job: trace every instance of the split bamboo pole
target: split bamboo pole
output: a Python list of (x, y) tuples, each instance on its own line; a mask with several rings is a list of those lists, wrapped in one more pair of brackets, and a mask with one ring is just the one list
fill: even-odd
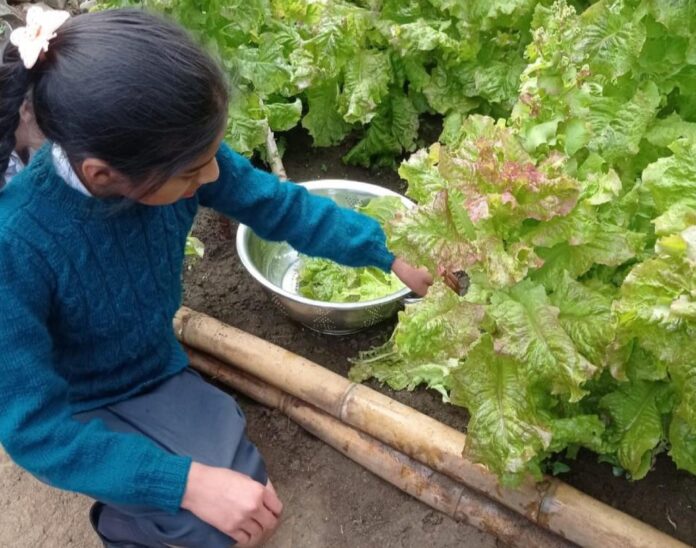
[(564, 538), (581, 546), (608, 548), (664, 548), (687, 546), (646, 524), (584, 494), (557, 479), (548, 477), (540, 483), (526, 482), (516, 489), (508, 489), (499, 485), (495, 476), (483, 466), (473, 463), (462, 456), (466, 440), (464, 434), (367, 387), (358, 385), (302, 357), (208, 316), (184, 307), (179, 310), (174, 321), (175, 332), (182, 343), (220, 359), (316, 407), (426, 465), (486, 495)]
[(466, 523), (493, 535), (511, 547), (524, 548), (565, 548), (573, 545), (486, 497), (410, 458), (318, 409), (260, 380), (216, 359), (187, 347), (191, 365), (197, 370), (271, 408), (278, 409), (306, 430), (373, 473), (431, 507), (451, 517), (456, 521)]

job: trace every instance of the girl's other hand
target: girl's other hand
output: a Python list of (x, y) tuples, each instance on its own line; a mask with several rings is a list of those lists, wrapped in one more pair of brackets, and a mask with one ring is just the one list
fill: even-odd
[(392, 265), (392, 271), (399, 279), (415, 293), (420, 296), (425, 296), (429, 288), (433, 283), (433, 276), (424, 268), (415, 268), (400, 258), (396, 258)]
[(208, 466), (193, 462), (190, 469), (186, 488), (182, 501), (181, 507), (190, 511), (202, 520), (235, 539), (240, 547), (248, 547), (255, 546), (269, 537), (277, 527), (283, 506), (270, 482), (264, 486), (248, 476), (228, 469)]

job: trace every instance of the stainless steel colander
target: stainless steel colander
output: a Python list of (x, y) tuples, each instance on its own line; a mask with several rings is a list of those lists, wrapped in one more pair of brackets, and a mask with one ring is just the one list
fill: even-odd
[[(379, 299), (353, 303), (329, 303), (305, 298), (298, 293), (298, 271), (301, 265), (300, 255), (286, 242), (270, 242), (258, 237), (248, 226), (240, 225), (237, 234), (236, 242), (238, 254), (247, 271), (263, 286), (271, 300), (283, 314), (318, 332), (337, 335), (353, 333), (376, 324), (394, 315), (411, 292), (406, 288)], [(331, 198), (340, 205), (352, 209), (375, 197), (384, 196), (399, 196), (409, 208), (414, 206), (413, 202), (385, 188), (370, 184), (346, 180), (319, 180), (300, 184), (314, 194)]]

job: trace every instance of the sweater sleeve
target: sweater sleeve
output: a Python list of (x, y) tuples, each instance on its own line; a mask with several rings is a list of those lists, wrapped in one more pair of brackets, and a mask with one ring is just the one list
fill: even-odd
[(211, 207), (248, 225), (262, 238), (277, 241), (286, 241), (299, 251), (308, 255), (325, 257), (349, 266), (376, 266), (389, 273), (394, 259), (393, 254), (387, 249), (385, 236), (380, 224), (373, 219), (357, 212), (337, 206), (331, 199), (312, 195), (302, 186), (288, 182), (281, 182), (273, 175), (253, 167), (249, 161), (223, 144), (217, 155), (220, 172), (218, 181), (205, 186), (199, 190), (198, 194), (201, 205)]
[(185, 487), (191, 459), (166, 452), (144, 436), (112, 432), (100, 421), (81, 423), (72, 418), (68, 401), (68, 384), (52, 367), (52, 340), (48, 327), (54, 282), (49, 269), (40, 257), (17, 239), (4, 235), (0, 240), (0, 374), (0, 442), (15, 462), (41, 480), (55, 487), (82, 493), (107, 502), (152, 506), (172, 513), (178, 511)]

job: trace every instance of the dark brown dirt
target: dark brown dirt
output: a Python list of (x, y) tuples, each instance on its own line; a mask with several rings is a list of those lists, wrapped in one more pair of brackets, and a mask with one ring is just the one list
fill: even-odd
[[(378, 479), (307, 434), (283, 416), (241, 398), (248, 418), (250, 435), (265, 455), (271, 475), (289, 510), (277, 546), (424, 546), (495, 546), (493, 539), (438, 515)], [(242, 267), (236, 255), (233, 235), (236, 225), (225, 222), (216, 214), (205, 211), (199, 218), (196, 233), (206, 246), (206, 257), (190, 267), (186, 277), (185, 303), (189, 306), (279, 345), (345, 375), (349, 367), (347, 359), (386, 340), (393, 326), (391, 321), (355, 335), (338, 338), (315, 333), (282, 317)], [(644, 480), (632, 483), (613, 476), (611, 466), (597, 463), (594, 455), (583, 452), (563, 479), (579, 489), (650, 524), (687, 543), (696, 543), (696, 477), (677, 470), (666, 456), (658, 457), (655, 469)], [(296, 181), (330, 178), (343, 178), (375, 183), (402, 192), (406, 186), (392, 169), (373, 171), (343, 165), (340, 159), (347, 147), (332, 149), (313, 149), (307, 136), (299, 130), (289, 135), (284, 162), (289, 176)], [(466, 429), (466, 414), (463, 409), (444, 405), (437, 394), (421, 390), (397, 393), (374, 384), (375, 388), (453, 427)]]

